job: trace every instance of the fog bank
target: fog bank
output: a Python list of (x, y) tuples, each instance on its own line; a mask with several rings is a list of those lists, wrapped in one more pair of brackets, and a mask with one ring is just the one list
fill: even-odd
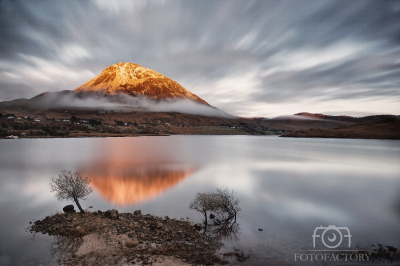
[(234, 117), (217, 108), (207, 105), (198, 103), (188, 99), (154, 100), (144, 96), (138, 96), (136, 97), (125, 94), (119, 94), (113, 95), (78, 93), (70, 91), (61, 91), (63, 92), (48, 93), (31, 99), (32, 103), (37, 107), (44, 108), (85, 108), (101, 110), (105, 109), (110, 110), (114, 109), (119, 110), (126, 108), (138, 108), (142, 111), (153, 112), (175, 112), (196, 115), (210, 116), (215, 117), (234, 118)]

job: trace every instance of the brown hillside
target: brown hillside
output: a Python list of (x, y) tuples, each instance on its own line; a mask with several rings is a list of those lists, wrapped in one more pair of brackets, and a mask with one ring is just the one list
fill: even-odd
[(393, 118), (388, 118), (383, 120), (374, 122), (369, 122), (347, 126), (340, 127), (333, 129), (319, 129), (313, 128), (306, 130), (299, 131), (287, 134), (281, 137), (294, 137), (317, 138), (348, 138), (371, 139), (400, 139), (400, 120)]

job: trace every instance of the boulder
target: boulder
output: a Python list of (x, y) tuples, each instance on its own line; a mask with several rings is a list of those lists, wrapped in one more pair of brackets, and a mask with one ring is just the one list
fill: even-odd
[(119, 214), (117, 210), (113, 209), (111, 210), (109, 210), (105, 212), (105, 217), (110, 218), (108, 219), (114, 220), (119, 218)]
[(154, 216), (150, 215), (151, 214), (146, 214), (144, 217), (145, 220), (153, 221), (154, 220)]
[(133, 225), (134, 228), (137, 229), (140, 227), (139, 223), (138, 222), (134, 222)]
[(130, 248), (135, 247), (139, 244), (138, 243), (137, 241), (133, 241), (129, 239), (125, 241), (125, 245)]
[(150, 225), (150, 229), (151, 229), (153, 230), (162, 228), (164, 225), (162, 223), (156, 222), (152, 222)]
[(200, 231), (202, 227), (200, 224), (195, 224), (194, 227), (197, 231)]
[(135, 210), (134, 213), (134, 215), (141, 215), (141, 210)]
[(64, 213), (74, 213), (77, 211), (75, 210), (73, 205), (66, 205), (63, 209)]

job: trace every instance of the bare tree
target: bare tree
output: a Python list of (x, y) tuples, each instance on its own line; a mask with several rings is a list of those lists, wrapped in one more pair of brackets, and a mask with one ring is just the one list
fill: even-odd
[(207, 192), (209, 193), (197, 193), (195, 197), (189, 205), (189, 209), (195, 210), (199, 212), (204, 213), (203, 214), (205, 218), (205, 222), (207, 225), (207, 212), (212, 212), (218, 210), (219, 202), (217, 198), (215, 197), (215, 193), (211, 192)]
[(234, 218), (236, 222), (236, 213), (242, 209), (239, 206), (239, 200), (234, 196), (234, 192), (230, 191), (226, 188), (222, 189), (217, 188), (215, 192), (214, 191), (206, 193), (197, 193), (195, 197), (190, 204), (189, 208), (200, 212), (204, 214), (205, 219), (205, 223), (207, 227), (207, 213), (210, 212), (215, 213), (220, 220), (226, 220), (229, 218)]
[(239, 199), (237, 199), (234, 195), (234, 191), (229, 191), (228, 188), (221, 189), (217, 188), (215, 194), (219, 201), (219, 205), (218, 214), (221, 215), (227, 215), (230, 217), (234, 216), (234, 217), (236, 221), (236, 213), (242, 209), (239, 206)]
[(63, 201), (64, 200), (74, 200), (81, 213), (85, 213), (79, 202), (79, 199), (85, 200), (89, 194), (93, 192), (93, 190), (90, 186), (90, 179), (81, 173), (64, 170), (60, 173), (58, 178), (52, 178), (50, 183), (51, 191), (56, 193), (57, 200)]

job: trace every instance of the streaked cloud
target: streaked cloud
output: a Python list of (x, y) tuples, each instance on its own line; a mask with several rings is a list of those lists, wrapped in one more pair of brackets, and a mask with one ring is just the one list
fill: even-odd
[(233, 0), (215, 1), (108, 1), (104, 0), (84, 1), (22, 1), (0, 0), (0, 100), (8, 100), (21, 97), (30, 98), (41, 92), (75, 88), (97, 75), (107, 66), (120, 62), (132, 62), (155, 70), (169, 77), (217, 107), (232, 114), (244, 116), (274, 116), (306, 111), (336, 114), (400, 113), (400, 37), (400, 1), (341, 0), (327, 1), (237, 1)]

